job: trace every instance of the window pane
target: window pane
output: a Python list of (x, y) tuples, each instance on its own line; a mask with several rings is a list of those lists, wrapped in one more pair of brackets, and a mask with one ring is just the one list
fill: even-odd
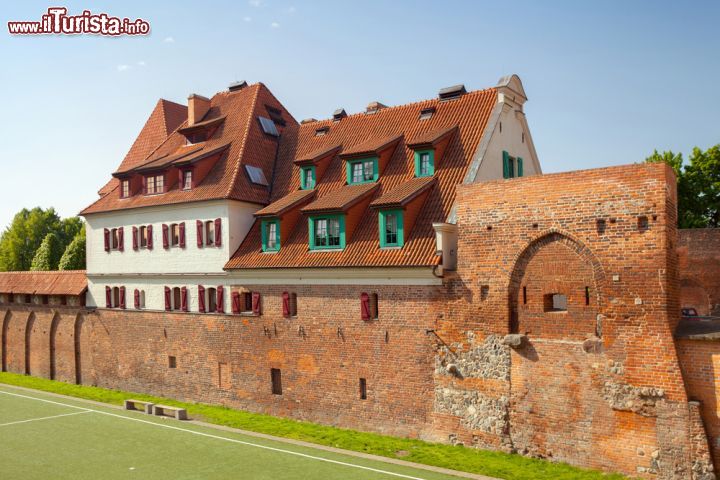
[(385, 243), (389, 245), (394, 245), (398, 243), (397, 234), (397, 215), (392, 213), (385, 214)]
[(340, 246), (340, 225), (338, 219), (330, 219), (326, 222), (328, 222), (328, 246)]
[(139, 231), (140, 241), (140, 246), (142, 247), (146, 247), (147, 245), (147, 229), (145, 226), (141, 226)]
[(430, 173), (430, 157), (429, 153), (422, 153), (420, 157), (420, 174), (423, 175), (429, 175)]
[(192, 173), (191, 171), (187, 171), (185, 172), (184, 173), (184, 183), (183, 188), (187, 190), (191, 189), (192, 187)]
[(156, 191), (158, 193), (162, 193), (164, 190), (164, 177), (162, 176), (157, 176), (155, 181)]
[(122, 183), (122, 196), (124, 197), (128, 197), (129, 195), (129, 181), (125, 180)]
[(155, 192), (155, 177), (147, 177), (146, 180), (146, 190), (148, 194), (154, 194)]
[(369, 181), (373, 180), (374, 176), (374, 161), (366, 161), (363, 163), (364, 173), (364, 179), (365, 181)]
[(327, 220), (323, 219), (315, 220), (315, 246), (327, 246)]
[(178, 224), (172, 224), (171, 227), (171, 244), (176, 247), (179, 243), (179, 228)]
[(268, 249), (273, 249), (277, 248), (277, 241), (276, 234), (277, 226), (275, 222), (267, 224), (267, 245)]
[(214, 222), (212, 221), (207, 221), (206, 224), (206, 244), (209, 245), (214, 244)]
[(358, 183), (363, 181), (363, 164), (359, 162), (354, 164), (353, 164), (352, 168), (353, 170), (352, 175), (352, 179), (353, 183)]
[(304, 170), (305, 176), (305, 188), (310, 189), (314, 188), (313, 175), (312, 169), (308, 168)]

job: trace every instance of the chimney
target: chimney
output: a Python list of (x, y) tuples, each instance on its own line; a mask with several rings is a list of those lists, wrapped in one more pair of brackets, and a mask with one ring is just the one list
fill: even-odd
[(317, 122), (317, 119), (310, 117), (312, 118), (308, 118), (304, 119), (299, 123), (304, 124), (310, 123)]
[(377, 112), (382, 109), (387, 107), (387, 106), (377, 101), (373, 101), (367, 105), (366, 112), (368, 114), (372, 114)]
[(333, 119), (335, 122), (339, 121), (344, 118), (348, 116), (347, 115), (346, 111), (342, 108), (337, 108), (333, 113)]
[(188, 98), (188, 126), (191, 126), (201, 121), (210, 108), (210, 99), (196, 94), (191, 94)]
[(446, 101), (455, 99), (460, 97), (466, 93), (466, 90), (463, 84), (456, 85), (444, 88), (441, 89), (438, 94), (438, 98), (442, 101)]
[(233, 92), (238, 91), (246, 87), (247, 87), (247, 82), (243, 80), (244, 81), (237, 81), (230, 84), (228, 88), (229, 92)]

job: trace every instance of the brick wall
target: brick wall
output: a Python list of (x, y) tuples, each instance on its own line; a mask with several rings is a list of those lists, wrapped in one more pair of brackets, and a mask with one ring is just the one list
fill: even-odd
[[(445, 367), (436, 370), (438, 435), (572, 463), (648, 477), (693, 478), (696, 444), (708, 441), (695, 435), (672, 333), (678, 321), (677, 242), (674, 174), (663, 165), (636, 165), (517, 179), (460, 187), (458, 195), (458, 270), (452, 283), (457, 299), (449, 303), (444, 323), (438, 334), (451, 348), (440, 352), (439, 363)], [(502, 338), (513, 347), (501, 346), (510, 351), (507, 367), (499, 374), (483, 370), (488, 357), (476, 354), (468, 366), (467, 355), (490, 337)], [(551, 311), (545, 296), (559, 293), (567, 297), (567, 311)], [(475, 420), (475, 412), (498, 419), (492, 426)], [(445, 417), (453, 410), (461, 418), (458, 426)], [(503, 337), (514, 330), (525, 337)], [(713, 469), (705, 456), (703, 470)], [(487, 385), (493, 376), (502, 381)]]
[(680, 265), (681, 299), (682, 307), (695, 307), (700, 315), (707, 315), (720, 316), (720, 229), (680, 229), (678, 250)]

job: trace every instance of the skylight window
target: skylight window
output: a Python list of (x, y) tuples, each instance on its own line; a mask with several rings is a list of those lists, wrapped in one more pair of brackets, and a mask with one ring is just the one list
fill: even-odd
[(267, 111), (271, 119), (276, 125), (285, 126), (286, 123), (282, 115), (282, 111), (269, 105), (265, 105)]
[(424, 120), (432, 118), (433, 114), (435, 113), (436, 109), (435, 107), (428, 107), (430, 108), (425, 108), (421, 110), (419, 120)]
[(316, 128), (315, 135), (316, 136), (322, 136), (326, 135), (329, 131), (330, 128), (328, 126), (324, 126), (317, 129)]
[(255, 184), (264, 186), (268, 186), (269, 184), (262, 169), (258, 167), (250, 165), (245, 165), (245, 168), (250, 178), (251, 182)]
[(259, 116), (258, 118), (261, 124), (262, 130), (263, 128), (264, 133), (272, 136), (279, 137), (279, 132), (276, 127), (275, 123), (270, 119), (265, 117)]

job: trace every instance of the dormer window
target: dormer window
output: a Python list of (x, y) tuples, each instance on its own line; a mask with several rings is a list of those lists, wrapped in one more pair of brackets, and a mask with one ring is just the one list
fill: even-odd
[(404, 235), (403, 214), (403, 210), (382, 210), (379, 212), (380, 218), (380, 244), (381, 248), (390, 247), (402, 247), (404, 244)]
[(130, 181), (128, 180), (122, 180), (121, 183), (121, 198), (128, 198), (130, 195)]
[(193, 185), (193, 173), (191, 170), (187, 170), (182, 172), (182, 189), (185, 190), (191, 190)]
[(261, 221), (262, 235), (262, 248), (263, 252), (274, 252), (280, 250), (280, 223), (278, 219), (269, 219)]
[(378, 177), (378, 173), (377, 158), (371, 158), (367, 159), (361, 159), (347, 162), (347, 181), (349, 185), (367, 183), (377, 181)]
[(145, 177), (145, 182), (146, 186), (145, 190), (148, 195), (164, 193), (164, 175), (153, 175)]
[(191, 145), (201, 143), (207, 141), (209, 132), (205, 130), (201, 130), (196, 132), (186, 134), (186, 144)]
[(329, 249), (343, 249), (345, 246), (345, 215), (333, 215), (331, 216), (311, 216), (309, 220), (310, 234), (310, 250)]
[(422, 151), (415, 151), (415, 171), (416, 177), (428, 177), (434, 175), (434, 150), (424, 150)]
[(316, 177), (316, 168), (313, 166), (301, 167), (301, 189), (306, 190), (311, 190), (315, 187)]

